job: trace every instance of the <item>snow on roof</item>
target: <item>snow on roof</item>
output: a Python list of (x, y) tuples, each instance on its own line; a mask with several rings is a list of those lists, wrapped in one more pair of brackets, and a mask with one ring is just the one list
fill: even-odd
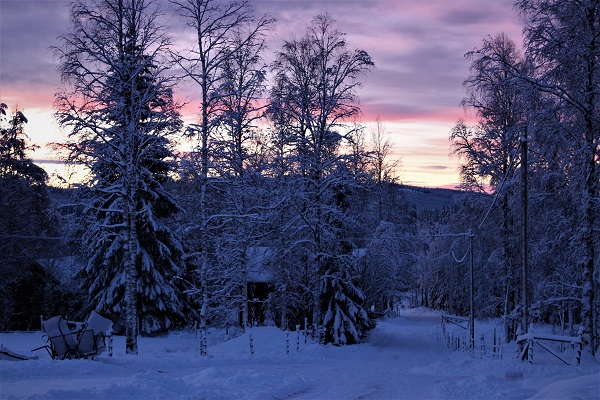
[(354, 248), (352, 251), (352, 255), (354, 259), (359, 259), (366, 256), (367, 252), (367, 249), (365, 248)]
[(78, 256), (67, 256), (65, 257), (37, 259), (36, 262), (42, 266), (63, 284), (70, 284), (78, 272), (85, 268), (84, 262)]

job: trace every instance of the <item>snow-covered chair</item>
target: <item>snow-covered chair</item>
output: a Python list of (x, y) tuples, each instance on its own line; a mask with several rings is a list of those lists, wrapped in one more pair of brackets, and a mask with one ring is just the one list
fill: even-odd
[(86, 323), (73, 323), (78, 327), (73, 330), (69, 329), (67, 321), (60, 316), (56, 316), (42, 322), (43, 329), (46, 334), (48, 344), (33, 350), (34, 351), (45, 348), (53, 359), (65, 359), (86, 358), (95, 356), (107, 349), (106, 341), (106, 337), (111, 334), (112, 326), (113, 322), (93, 311), (88, 319)]
[(77, 343), (78, 341), (77, 332), (72, 332), (69, 328), (66, 320), (60, 316), (54, 316), (42, 322), (42, 328), (46, 335), (48, 344), (33, 350), (34, 351), (45, 348), (53, 359), (62, 359), (69, 358), (76, 353)]
[(79, 348), (85, 350), (91, 350), (95, 349), (95, 354), (99, 354), (103, 352), (107, 349), (106, 339), (111, 337), (113, 322), (97, 313), (96, 311), (92, 311), (85, 325), (83, 330)]

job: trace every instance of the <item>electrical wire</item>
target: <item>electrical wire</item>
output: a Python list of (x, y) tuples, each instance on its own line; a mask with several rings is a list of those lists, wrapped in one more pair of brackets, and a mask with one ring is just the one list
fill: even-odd
[(497, 189), (492, 202), (489, 207), (484, 217), (478, 226), (476, 232), (478, 232), (481, 228), (487, 219), (499, 195), (502, 190), (503, 186), (506, 181), (516, 159), (516, 154), (522, 146), (522, 142), (519, 142), (519, 145), (515, 148), (511, 157), (511, 161), (500, 184)]
[(45, 236), (23, 235), (6, 235), (0, 234), (0, 238), (3, 239), (5, 238), (10, 239), (30, 239), (51, 240), (68, 240), (72, 241), (79, 240), (82, 238), (67, 237), (59, 236)]
[(467, 250), (462, 258), (459, 260), (456, 256), (453, 250), (451, 250), (451, 253), (456, 263), (460, 263), (459, 264), (465, 261), (466, 258), (469, 253), (469, 251)]

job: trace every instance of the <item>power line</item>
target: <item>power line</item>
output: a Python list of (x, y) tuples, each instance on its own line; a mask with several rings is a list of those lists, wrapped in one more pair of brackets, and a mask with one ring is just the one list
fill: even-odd
[(444, 237), (467, 237), (471, 235), (468, 231), (464, 233), (458, 233), (454, 234), (450, 233), (446, 234), (439, 234), (417, 235), (400, 235), (390, 236), (370, 237), (372, 238), (364, 237), (358, 237), (338, 238), (337, 241), (352, 240), (386, 240), (409, 239), (422, 239)]
[(489, 215), (497, 199), (499, 194), (502, 190), (502, 188), (507, 179), (508, 175), (512, 168), (515, 160), (517, 151), (521, 148), (521, 141), (519, 144), (514, 150), (511, 159), (511, 161), (508, 167), (500, 184), (497, 189), (492, 202), (485, 215), (478, 227), (476, 231), (477, 232), (479, 231)]
[(69, 241), (81, 240), (81, 238), (68, 237), (60, 236), (46, 236), (24, 235), (4, 235), (0, 234), (0, 238), (17, 239), (29, 239), (50, 240), (71, 240)]
[(453, 257), (456, 263), (461, 264), (463, 263), (469, 253), (469, 250), (467, 250), (461, 259), (458, 259), (455, 254), (453, 250), (451, 250), (451, 254)]

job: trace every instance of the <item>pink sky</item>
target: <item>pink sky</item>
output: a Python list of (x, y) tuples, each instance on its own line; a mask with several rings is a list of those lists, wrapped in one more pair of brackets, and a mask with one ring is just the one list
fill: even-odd
[[(279, 21), (269, 44), (269, 55), (278, 49), (283, 39), (302, 35), (305, 27), (315, 15), (328, 11), (337, 22), (341, 31), (346, 32), (348, 47), (366, 50), (373, 58), (377, 68), (363, 79), (363, 87), (359, 93), (363, 111), (362, 122), (368, 124), (380, 116), (394, 144), (394, 158), (401, 158), (401, 179), (405, 184), (453, 187), (458, 181), (457, 166), (459, 161), (450, 155), (449, 131), (459, 118), (472, 118), (459, 105), (465, 94), (462, 84), (469, 72), (469, 64), (463, 55), (478, 46), (484, 37), (506, 31), (515, 42), (520, 43), (521, 29), (518, 17), (513, 9), (513, 0), (430, 0), (426, 2), (414, 0), (333, 0), (323, 1), (301, 0), (252, 0), (258, 13), (269, 13)], [(52, 121), (53, 99), (61, 84), (56, 68), (57, 62), (50, 47), (60, 45), (57, 37), (69, 29), (68, 0), (0, 0), (0, 100), (12, 107), (18, 104), (30, 121), (26, 130), (32, 140), (42, 146), (31, 158), (38, 159), (51, 159), (55, 157), (44, 146), (45, 142), (59, 141), (63, 135)], [(177, 41), (187, 37), (178, 21), (170, 18), (170, 31)], [(50, 174), (57, 165), (45, 164)], [(187, 115), (185, 119), (193, 121), (195, 115)]]

